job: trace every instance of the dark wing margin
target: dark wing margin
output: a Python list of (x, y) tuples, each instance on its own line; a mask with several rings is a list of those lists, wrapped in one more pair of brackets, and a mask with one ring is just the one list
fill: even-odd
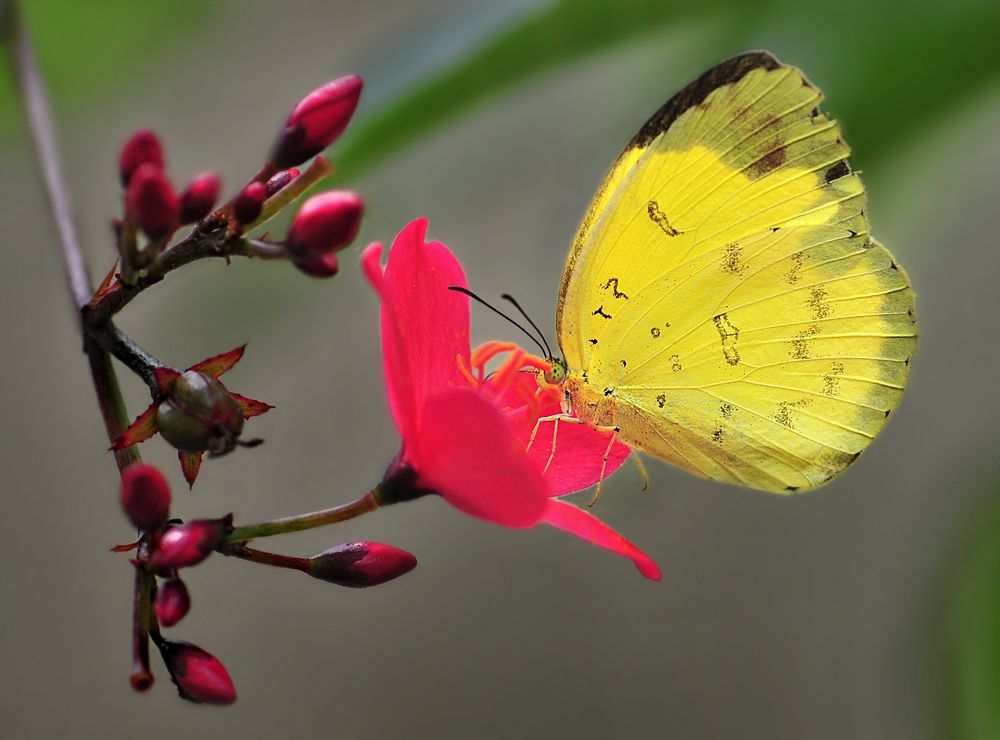
[(761, 68), (770, 71), (783, 66), (773, 55), (765, 51), (753, 51), (738, 55), (721, 62), (704, 73), (673, 96), (659, 109), (648, 120), (628, 143), (625, 150), (646, 146), (654, 138), (668, 129), (675, 120), (688, 109), (703, 102), (712, 91), (722, 86), (737, 82), (754, 69)]

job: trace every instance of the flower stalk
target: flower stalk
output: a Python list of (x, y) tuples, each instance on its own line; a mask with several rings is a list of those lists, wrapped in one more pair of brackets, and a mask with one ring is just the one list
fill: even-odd
[(380, 507), (378, 499), (378, 487), (353, 502), (307, 514), (292, 516), (234, 528), (226, 534), (217, 549), (228, 554), (236, 554), (228, 551), (233, 545), (247, 542), (254, 539), (308, 530), (348, 520), (376, 510)]

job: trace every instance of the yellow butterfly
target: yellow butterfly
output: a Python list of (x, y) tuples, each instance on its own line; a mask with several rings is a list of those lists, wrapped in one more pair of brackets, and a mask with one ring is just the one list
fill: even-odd
[(849, 151), (838, 126), (817, 108), (823, 95), (798, 71), (765, 52), (750, 52), (720, 63), (672, 97), (632, 138), (597, 192), (574, 240), (561, 284), (557, 312), (558, 339), (565, 361), (554, 361), (546, 380), (562, 384), (568, 410), (585, 423), (614, 430), (619, 440), (702, 476), (775, 492), (801, 491), (821, 486), (847, 467), (871, 443), (901, 399), (915, 342), (914, 295), (907, 277), (887, 249), (870, 236), (863, 183), (847, 162)]

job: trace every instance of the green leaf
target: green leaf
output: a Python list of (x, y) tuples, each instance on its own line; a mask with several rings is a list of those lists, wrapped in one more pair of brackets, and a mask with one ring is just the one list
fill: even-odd
[(350, 178), (359, 171), (486, 100), (560, 65), (634, 38), (648, 35), (705, 16), (724, 19), (727, 27), (736, 27), (750, 12), (757, 13), (767, 4), (752, 5), (729, 0), (711, 0), (696, 2), (688, 0), (619, 0), (615, 2), (584, 2), (580, 0), (561, 0), (503, 30), (469, 55), (380, 109), (349, 131), (336, 157), (338, 179)]
[(994, 740), (1000, 736), (1000, 485), (994, 483), (975, 517), (975, 524), (963, 537), (963, 555), (960, 565), (956, 594), (951, 610), (951, 630), (954, 664), (953, 680), (945, 683), (953, 688), (954, 736), (967, 740)]
[[(1000, 3), (984, 0), (926, 7), (907, 13), (904, 21), (900, 5), (841, 0), (827, 20), (829, 31), (816, 35), (821, 20), (810, 5), (788, 2), (773, 20), (786, 30), (784, 34), (769, 33), (765, 23), (761, 36), (774, 40), (775, 50), (783, 60), (803, 68), (826, 94), (825, 109), (840, 121), (854, 153), (851, 160), (863, 168), (907, 143), (916, 134), (940, 122), (1000, 76), (1000, 56), (997, 52), (997, 29), (1000, 25)], [(787, 55), (782, 47), (792, 39), (809, 39), (810, 46)]]
[[(708, 19), (718, 24), (717, 32), (699, 52), (705, 67), (747, 49), (767, 47), (785, 61), (803, 68), (828, 95), (827, 110), (843, 122), (850, 142), (863, 166), (887, 155), (921, 129), (942, 119), (1000, 75), (1000, 54), (996, 54), (996, 29), (1000, 24), (1000, 3), (978, 0), (906, 13), (904, 22), (899, 6), (860, 0), (842, 0), (835, 5), (815, 6), (792, 1), (761, 3), (628, 0), (610, 3), (561, 0), (504, 28), (482, 46), (363, 119), (346, 135), (337, 157), (337, 179), (347, 179), (480, 104), (550, 70), (606, 48)], [(683, 80), (664, 83), (664, 100)]]
[[(60, 0), (28, 0), (20, 3), (51, 95), (57, 107), (82, 105), (93, 90), (116, 86), (140, 85), (143, 63), (157, 60), (157, 54), (166, 54), (170, 43), (182, 32), (197, 29), (221, 4), (216, 0), (196, 4), (160, 1), (106, 0), (87, 2)], [(14, 88), (8, 74), (0, 75), (0, 133), (8, 131), (16, 119)]]

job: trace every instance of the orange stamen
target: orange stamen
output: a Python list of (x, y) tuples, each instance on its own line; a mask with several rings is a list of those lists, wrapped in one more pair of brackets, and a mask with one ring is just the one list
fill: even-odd
[(492, 341), (485, 343), (476, 349), (472, 354), (471, 361), (472, 367), (477, 369), (481, 380), (484, 377), (485, 365), (492, 359), (498, 355), (507, 352), (512, 352), (519, 349), (517, 344)]
[(509, 386), (520, 369), (525, 356), (525, 352), (518, 347), (511, 355), (498, 369), (493, 383), (497, 388), (505, 389)]
[(473, 388), (478, 388), (480, 384), (476, 377), (474, 377), (465, 363), (463, 356), (460, 354), (456, 356), (456, 361), (460, 372)]

